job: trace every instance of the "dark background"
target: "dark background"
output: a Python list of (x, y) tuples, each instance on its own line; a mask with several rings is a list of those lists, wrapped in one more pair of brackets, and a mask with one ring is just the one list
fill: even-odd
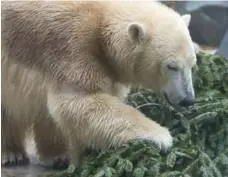
[(174, 9), (181, 14), (190, 13), (192, 17), (189, 27), (190, 33), (193, 41), (200, 45), (213, 47), (217, 49), (217, 54), (224, 55), (228, 59), (228, 1), (161, 1), (161, 2)]

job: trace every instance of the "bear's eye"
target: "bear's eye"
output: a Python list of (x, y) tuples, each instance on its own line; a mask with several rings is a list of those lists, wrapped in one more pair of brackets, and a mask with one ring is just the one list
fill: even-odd
[(167, 67), (169, 70), (178, 71), (179, 70), (177, 66), (169, 65), (167, 65)]

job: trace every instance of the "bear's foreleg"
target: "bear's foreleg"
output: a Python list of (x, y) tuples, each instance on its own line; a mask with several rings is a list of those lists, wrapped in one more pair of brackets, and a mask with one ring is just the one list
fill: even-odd
[(3, 105), (3, 103), (2, 102), (1, 111), (1, 140), (1, 165), (4, 166), (18, 165), (27, 164), (29, 163), (29, 159), (25, 149), (25, 144), (26, 130), (28, 130), (29, 125), (27, 121), (21, 122), (20, 119), (11, 114)]
[(155, 142), (159, 148), (166, 149), (172, 147), (172, 137), (167, 129), (161, 126), (157, 123), (147, 118), (141, 113), (135, 109), (123, 103), (118, 99), (107, 94), (68, 94), (49, 92), (48, 97), (48, 106), (50, 113), (68, 135), (72, 143), (73, 147), (72, 156), (74, 156), (73, 162), (77, 165), (80, 154), (83, 150), (83, 148), (91, 148), (96, 150), (113, 147), (118, 147), (129, 140), (136, 139), (143, 139)]

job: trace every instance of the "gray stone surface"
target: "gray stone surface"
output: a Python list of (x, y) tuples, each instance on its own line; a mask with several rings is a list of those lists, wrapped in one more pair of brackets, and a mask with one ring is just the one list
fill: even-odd
[(228, 61), (228, 29), (218, 49), (217, 54), (223, 55)]
[(2, 168), (1, 175), (1, 177), (44, 177), (48, 174), (55, 171), (49, 170), (51, 169), (46, 169), (38, 165), (31, 164), (27, 166), (8, 167), (6, 168), (7, 167)]

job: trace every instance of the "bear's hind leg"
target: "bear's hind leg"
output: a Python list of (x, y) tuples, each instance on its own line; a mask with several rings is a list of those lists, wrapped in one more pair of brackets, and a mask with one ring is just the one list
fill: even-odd
[(27, 164), (29, 163), (29, 159), (25, 150), (24, 144), (25, 138), (25, 134), (28, 127), (27, 127), (26, 123), (20, 122), (19, 119), (15, 118), (2, 106), (1, 109), (1, 124), (2, 122), (1, 131), (2, 135), (1, 146), (1, 151), (2, 155), (1, 160), (1, 165), (3, 166), (20, 165)]
[(51, 117), (46, 116), (42, 116), (35, 120), (34, 129), (34, 136), (36, 144), (36, 148), (38, 152), (40, 162), (45, 166), (49, 167), (58, 168), (66, 168), (68, 165), (69, 161), (67, 153), (68, 149), (67, 140), (64, 135), (60, 128), (56, 124)]

